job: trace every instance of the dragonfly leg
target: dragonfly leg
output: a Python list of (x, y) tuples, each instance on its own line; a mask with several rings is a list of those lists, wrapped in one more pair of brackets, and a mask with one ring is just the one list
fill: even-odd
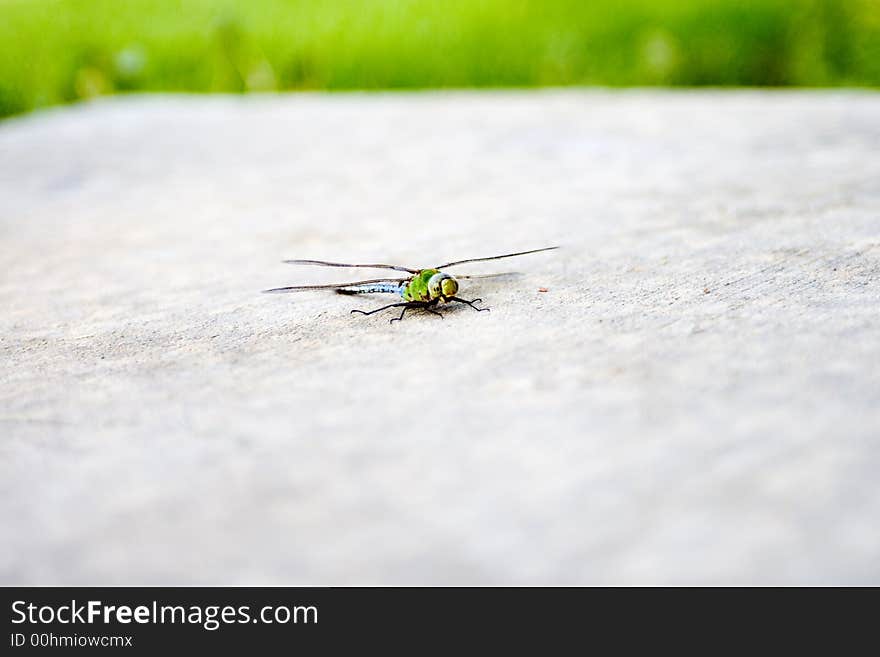
[(351, 310), (351, 313), (357, 313), (365, 315), (370, 315), (392, 308), (400, 307), (402, 310), (400, 316), (391, 319), (390, 323), (402, 320), (407, 310), (414, 308), (424, 308), (426, 309), (433, 304), (432, 302), (411, 301), (407, 302), (400, 302), (391, 304), (369, 311), (365, 311), (357, 309)]
[(390, 308), (399, 307), (404, 307), (404, 313), (407, 307), (411, 307), (411, 302), (400, 302), (391, 304), (369, 311), (365, 311), (357, 309), (351, 310), (351, 313), (357, 313), (365, 315), (370, 315), (386, 310)]
[(449, 297), (450, 300), (454, 301), (468, 305), (475, 310), (479, 312), (485, 311), (489, 311), (489, 308), (479, 308), (474, 304), (483, 300), (479, 298), (470, 301), (456, 297)]
[(443, 316), (443, 315), (429, 306), (426, 306), (425, 309), (428, 312), (441, 318), (442, 320)]
[(442, 314), (432, 309), (432, 306), (436, 305), (437, 301), (438, 300), (428, 301), (429, 302), (415, 301), (409, 302), (405, 304), (399, 317), (390, 319), (390, 323), (402, 320), (407, 310), (411, 308), (420, 308), (440, 317), (443, 318)]
[(395, 321), (402, 321), (403, 318), (407, 310), (412, 306), (408, 304), (404, 304), (403, 308), (399, 317), (393, 318), (389, 321), (389, 323), (393, 323)]
[(402, 320), (408, 310), (416, 308), (424, 309), (433, 314), (442, 317), (444, 316), (432, 308), (437, 304), (437, 300), (425, 302), (421, 301), (400, 302), (388, 305), (369, 311), (354, 309), (349, 312), (354, 313), (358, 313), (364, 315), (370, 315), (392, 308), (400, 307), (402, 310), (399, 317), (395, 317), (390, 320), (390, 323)]

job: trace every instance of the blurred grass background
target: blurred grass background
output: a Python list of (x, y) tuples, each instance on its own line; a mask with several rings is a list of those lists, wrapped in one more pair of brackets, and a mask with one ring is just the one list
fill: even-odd
[(880, 86), (880, 0), (378, 0), (358, 2), (354, 0), (250, 0), (0, 0), (0, 117), (107, 93), (142, 91), (232, 92), (302, 89), (378, 89), (566, 85), (613, 85)]

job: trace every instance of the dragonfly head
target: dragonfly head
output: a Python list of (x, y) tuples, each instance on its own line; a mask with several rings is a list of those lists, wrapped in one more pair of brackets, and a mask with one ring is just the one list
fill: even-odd
[(457, 293), (459, 288), (457, 280), (450, 275), (439, 272), (430, 277), (428, 284), (428, 291), (431, 299), (443, 297), (454, 297)]

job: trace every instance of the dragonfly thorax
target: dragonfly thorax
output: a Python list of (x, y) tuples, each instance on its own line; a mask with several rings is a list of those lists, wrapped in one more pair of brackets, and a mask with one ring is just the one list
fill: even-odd
[(458, 283), (455, 278), (450, 275), (434, 269), (426, 269), (415, 275), (405, 287), (402, 296), (409, 301), (422, 301), (445, 300), (456, 295), (459, 288)]

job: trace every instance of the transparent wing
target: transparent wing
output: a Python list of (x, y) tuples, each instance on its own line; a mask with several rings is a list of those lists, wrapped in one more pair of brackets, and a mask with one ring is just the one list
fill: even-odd
[(380, 268), (389, 269), (411, 273), (418, 273), (419, 270), (394, 265), (384, 264), (357, 264), (339, 263), (315, 260), (307, 260), (297, 259), (295, 260), (283, 260), (282, 262), (287, 264), (306, 265), (313, 265), (331, 267), (360, 268)]
[(385, 278), (383, 279), (374, 279), (343, 283), (326, 284), (316, 285), (289, 286), (263, 290), (264, 293), (282, 293), (315, 290), (323, 290), (327, 289), (332, 290), (378, 283), (392, 283), (401, 284), (409, 279), (403, 278), (397, 279)]
[(442, 269), (467, 263), (489, 261), (512, 257), (552, 250), (560, 248), (559, 246), (553, 246), (538, 249), (489, 257), (475, 258), (451, 262), (435, 267), (435, 269)]
[(517, 278), (523, 275), (521, 272), (503, 272), (501, 273), (471, 275), (455, 275), (455, 278), (459, 280), (465, 279), (469, 280), (478, 279), (505, 278)]

